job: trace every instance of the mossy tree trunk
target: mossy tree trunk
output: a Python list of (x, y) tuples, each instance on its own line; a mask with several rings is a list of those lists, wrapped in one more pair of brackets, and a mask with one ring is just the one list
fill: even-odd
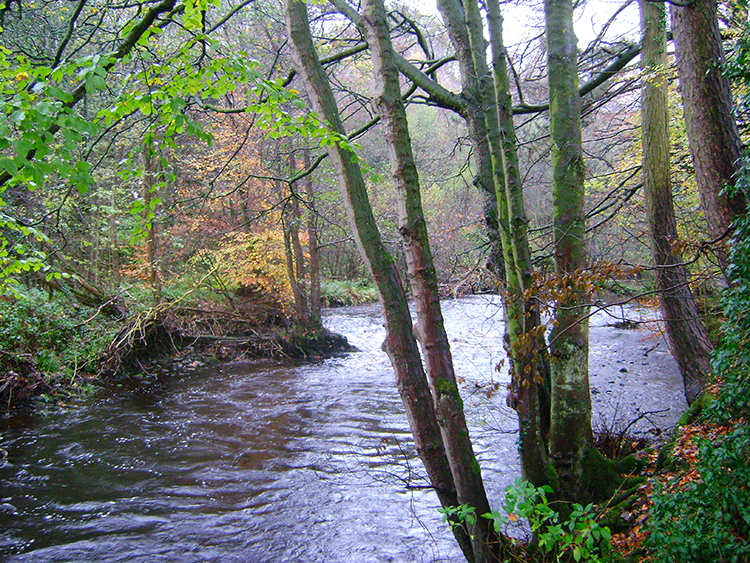
[(528, 219), (526, 215), (523, 188), (517, 151), (517, 141), (512, 111), (512, 102), (507, 64), (507, 53), (503, 38), (503, 20), (498, 0), (487, 0), (486, 6), (494, 75), (494, 86), (499, 148), (501, 153), (504, 193), (498, 193), (498, 199), (505, 198), (507, 205), (508, 233), (517, 283), (514, 312), (520, 316), (510, 333), (511, 355), (514, 365), (513, 382), (521, 436), (521, 458), (524, 477), (538, 487), (547, 483), (546, 467), (547, 463), (545, 437), (549, 430), (549, 368), (546, 358), (546, 346), (537, 295), (533, 292), (533, 268), (528, 237)]
[[(543, 338), (538, 315), (531, 315), (533, 306), (525, 307), (524, 293), (531, 285), (530, 254), (526, 233), (526, 225), (522, 189), (515, 154), (515, 136), (510, 108), (501, 128), (496, 88), (508, 96), (501, 99), (509, 105), (510, 97), (500, 75), (493, 78), (486, 60), (486, 42), (478, 3), (474, 0), (465, 0), (463, 4), (456, 0), (439, 0), (438, 4), (459, 60), (467, 109), (465, 116), (469, 129), (480, 177), (491, 183), (494, 190), (505, 277), (505, 290), (506, 347), (511, 358), (514, 383), (509, 401), (519, 414), (522, 469), (524, 477), (536, 485), (546, 483), (545, 457), (537, 381), (540, 352), (544, 347), (539, 338), (527, 338), (532, 334)], [(501, 29), (496, 25), (490, 29), (494, 37), (495, 51), (503, 51)], [(512, 217), (522, 219), (513, 222)]]
[(544, 0), (545, 12), (552, 154), (554, 251), (558, 289), (555, 305), (554, 325), (550, 337), (552, 395), (551, 400), (550, 457), (557, 474), (559, 496), (567, 501), (581, 499), (585, 485), (584, 459), (593, 448), (588, 370), (588, 291), (579, 279), (587, 266), (585, 246), (584, 187), (585, 173), (582, 153), (581, 100), (578, 90), (577, 57), (577, 41), (574, 33), (572, 0)]
[(641, 98), (644, 191), (646, 199), (653, 259), (661, 309), (670, 347), (682, 374), (687, 402), (691, 404), (700, 393), (710, 369), (710, 357), (712, 346), (689, 287), (686, 267), (674, 244), (678, 238), (670, 180), (670, 165), (668, 115), (668, 65), (666, 45), (666, 7), (662, 4), (641, 0), (642, 64), (643, 76)]

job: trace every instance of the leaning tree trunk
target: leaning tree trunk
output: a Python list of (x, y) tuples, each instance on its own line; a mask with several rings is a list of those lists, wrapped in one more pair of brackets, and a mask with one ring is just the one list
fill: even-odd
[(642, 39), (642, 102), (641, 106), (644, 186), (651, 238), (651, 245), (661, 309), (671, 350), (682, 374), (687, 402), (692, 403), (701, 391), (710, 368), (710, 355), (712, 346), (689, 287), (686, 268), (674, 243), (678, 238), (670, 181), (670, 165), (668, 115), (668, 82), (666, 74), (668, 67), (666, 44), (666, 9), (664, 5), (644, 0), (640, 0)]
[(559, 286), (555, 306), (554, 326), (550, 335), (552, 394), (551, 400), (550, 457), (559, 479), (559, 495), (566, 500), (580, 499), (584, 484), (584, 458), (592, 448), (591, 409), (588, 374), (588, 291), (579, 278), (587, 266), (585, 248), (584, 187), (585, 173), (582, 153), (581, 104), (578, 87), (576, 38), (573, 29), (573, 0), (544, 0), (545, 11), (552, 153), (553, 195), (553, 217), (556, 275)]
[[(445, 330), (440, 306), (436, 273), (428, 240), (427, 227), (422, 207), (418, 174), (412, 151), (406, 113), (401, 95), (398, 70), (395, 63), (385, 8), (381, 0), (362, 0), (362, 26), (372, 54), (373, 70), (376, 85), (375, 106), (384, 125), (392, 172), (397, 193), (399, 229), (403, 239), (409, 277), (418, 319), (416, 333), (422, 347), (436, 411), (455, 484), (459, 503), (474, 507), (478, 515), (489, 513), (490, 509), (479, 468), (470, 439), (453, 367), (449, 342)], [(469, 529), (475, 562), (492, 562), (497, 560), (495, 553), (500, 545), (491, 520), (479, 517)]]
[[(724, 191), (733, 184), (742, 152), (742, 144), (733, 112), (733, 102), (729, 83), (723, 73), (724, 56), (717, 15), (717, 0), (695, 0), (670, 5), (672, 28), (675, 45), (675, 55), (684, 111), (688, 140), (696, 175), (696, 181), (710, 235), (716, 240), (726, 237), (735, 217), (743, 214), (747, 203), (741, 193), (729, 198)], [(719, 250), (718, 254), (723, 271), (726, 267), (726, 250)]]
[[(386, 331), (386, 340), (384, 345), (395, 371), (398, 389), (405, 407), (417, 450), (442, 506), (455, 506), (459, 504), (453, 477), (435, 412), (433, 398), (423, 368), (417, 343), (414, 337), (407, 299), (395, 264), (382, 244), (367, 195), (364, 181), (358, 161), (351, 151), (340, 143), (329, 144), (327, 150), (336, 172), (349, 223), (360, 252), (374, 280), (384, 311)], [(305, 3), (300, 0), (285, 0), (285, 12), (288, 34), (292, 46), (295, 66), (304, 83), (316, 111), (330, 126), (334, 134), (346, 136), (331, 88), (313, 45)], [(472, 546), (462, 527), (453, 528), (457, 539), (468, 560), (473, 561)]]

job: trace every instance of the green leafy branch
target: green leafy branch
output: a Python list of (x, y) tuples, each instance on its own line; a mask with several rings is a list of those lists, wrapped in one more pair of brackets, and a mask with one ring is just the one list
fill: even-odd
[[(503, 512), (493, 511), (480, 515), (492, 521), (496, 532), (501, 533), (510, 525), (527, 520), (532, 535), (537, 538), (539, 547), (556, 561), (566, 561), (570, 558), (577, 562), (584, 561), (596, 563), (602, 561), (602, 547), (611, 540), (611, 533), (608, 527), (602, 526), (597, 522), (593, 504), (584, 507), (579, 504), (573, 504), (571, 513), (567, 520), (560, 522), (560, 514), (552, 508), (548, 496), (554, 492), (550, 486), (536, 487), (520, 478), (507, 488)], [(437, 509), (443, 516), (443, 521), (449, 523), (452, 528), (465, 525), (471, 527), (476, 521), (475, 509), (465, 504), (460, 506)], [(526, 547), (513, 538), (507, 538), (519, 549)]]

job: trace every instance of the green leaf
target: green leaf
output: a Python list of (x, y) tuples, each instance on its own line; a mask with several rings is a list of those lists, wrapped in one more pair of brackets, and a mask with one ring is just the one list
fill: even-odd
[(10, 118), (9, 116), (10, 121), (18, 125), (22, 123), (26, 116), (26, 112), (20, 109), (17, 109), (11, 113)]
[(72, 102), (74, 98), (70, 93), (63, 90), (55, 85), (49, 85), (47, 88), (47, 94), (52, 97), (65, 103)]

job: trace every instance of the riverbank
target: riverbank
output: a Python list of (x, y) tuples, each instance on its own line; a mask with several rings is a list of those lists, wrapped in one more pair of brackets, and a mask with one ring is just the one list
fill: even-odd
[(140, 382), (151, 381), (187, 366), (212, 365), (223, 362), (263, 359), (318, 359), (354, 350), (345, 338), (322, 328), (302, 328), (294, 326), (276, 300), (268, 296), (235, 296), (228, 304), (204, 299), (184, 302), (166, 299), (157, 305), (138, 310), (138, 303), (120, 304), (117, 314), (108, 314), (100, 307), (86, 307), (63, 295), (52, 296), (37, 290), (29, 290), (22, 295), (1, 297), (0, 302), (0, 412), (8, 413), (18, 410), (33, 410), (59, 404), (68, 404), (91, 393), (110, 382), (130, 379)]

